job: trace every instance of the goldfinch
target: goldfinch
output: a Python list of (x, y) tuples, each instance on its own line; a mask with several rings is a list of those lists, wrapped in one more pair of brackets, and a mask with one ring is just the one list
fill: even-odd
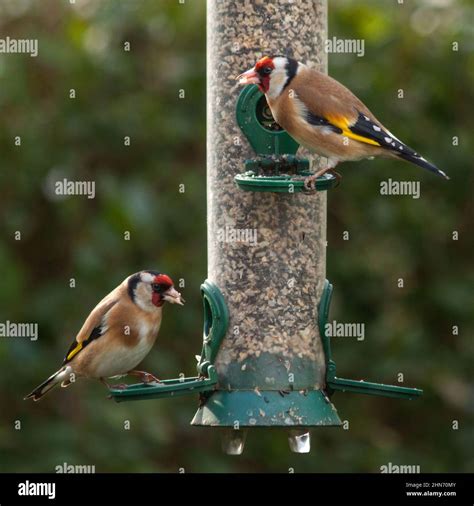
[(275, 120), (301, 145), (329, 159), (327, 166), (305, 180), (305, 186), (313, 189), (316, 178), (328, 171), (333, 172), (338, 162), (353, 161), (375, 157), (399, 158), (419, 166), (447, 179), (447, 175), (397, 138), (385, 128), (362, 102), (347, 88), (332, 78), (311, 68), (291, 58), (281, 56), (273, 57), (265, 56), (257, 62), (253, 68), (238, 76), (239, 84), (256, 84), (265, 96)]
[[(24, 398), (37, 401), (58, 384), (65, 388), (73, 383), (77, 377), (82, 377), (98, 379), (109, 388), (105, 378), (129, 375), (139, 376), (142, 382), (160, 381), (148, 372), (135, 370), (136, 366), (144, 359), (154, 344), (162, 321), (162, 307), (165, 301), (175, 304), (183, 305), (184, 301), (170, 277), (165, 274), (150, 270), (136, 273), (128, 277), (96, 306), (89, 315), (68, 351), (60, 369)], [(115, 387), (122, 388), (126, 386), (122, 384)]]

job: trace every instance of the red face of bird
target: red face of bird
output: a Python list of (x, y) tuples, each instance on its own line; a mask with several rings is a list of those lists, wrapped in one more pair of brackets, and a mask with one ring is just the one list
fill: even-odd
[(258, 61), (253, 68), (241, 74), (237, 78), (240, 85), (257, 84), (261, 92), (267, 94), (272, 98), (276, 98), (280, 94), (283, 89), (291, 80), (297, 72), (299, 64), (297, 61), (290, 58), (279, 56), (273, 57), (265, 56)]
[(128, 292), (133, 302), (137, 304), (142, 309), (150, 311), (155, 307), (162, 307), (165, 302), (169, 302), (175, 304), (183, 305), (185, 302), (180, 293), (174, 288), (174, 284), (172, 280), (168, 275), (153, 271), (142, 271), (133, 275), (128, 278)]

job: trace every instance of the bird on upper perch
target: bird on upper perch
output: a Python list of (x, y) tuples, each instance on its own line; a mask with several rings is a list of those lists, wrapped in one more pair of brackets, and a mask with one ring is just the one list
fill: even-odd
[[(86, 320), (66, 354), (61, 368), (24, 398), (37, 401), (58, 384), (64, 387), (71, 385), (77, 377), (95, 378), (111, 389), (105, 378), (129, 375), (138, 376), (143, 383), (159, 382), (158, 378), (147, 372), (135, 370), (136, 366), (145, 358), (155, 343), (162, 319), (162, 307), (165, 302), (182, 305), (185, 301), (174, 287), (174, 283), (168, 275), (151, 270), (144, 270), (129, 276), (118, 286), (97, 304)], [(127, 385), (121, 384), (113, 387), (123, 389)]]
[(282, 56), (271, 57), (265, 56), (258, 61), (254, 67), (238, 76), (239, 85), (256, 84), (265, 96), (275, 121), (283, 128), (301, 145), (328, 159), (327, 165), (305, 180), (305, 187), (314, 191), (316, 179), (326, 172), (330, 172), (341, 178), (334, 170), (339, 162), (356, 161), (367, 158), (379, 157), (403, 159), (449, 180), (447, 175), (393, 135), (350, 90), (334, 79), (291, 58)]

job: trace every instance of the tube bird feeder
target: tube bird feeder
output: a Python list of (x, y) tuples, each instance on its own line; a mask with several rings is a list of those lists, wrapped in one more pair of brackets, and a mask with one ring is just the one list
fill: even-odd
[[(255, 88), (245, 89), (239, 98), (234, 77), (264, 54), (290, 53), (299, 60), (315, 62), (323, 72), (326, 68), (326, 59), (322, 49), (326, 31), (326, 3), (322, 0), (292, 3), (282, 0), (267, 2), (237, 0), (231, 2), (209, 1), (208, 9), (208, 276), (221, 290), (228, 306), (230, 318), (228, 331), (221, 344), (215, 363), (219, 387), (204, 398), (192, 422), (196, 425), (225, 427), (224, 450), (230, 453), (239, 453), (243, 450), (244, 430), (256, 427), (284, 427), (292, 430), (289, 443), (295, 451), (308, 451), (307, 427), (326, 425), (341, 425), (337, 413), (325, 392), (326, 360), (318, 327), (317, 308), (326, 280), (326, 195), (321, 191), (309, 198), (285, 185), (283, 192), (267, 191), (238, 191), (251, 183), (252, 177), (233, 180), (243, 171), (245, 160), (255, 159), (255, 155), (294, 155), (298, 146), (287, 134), (264, 123), (273, 119), (265, 111), (264, 97)], [(256, 241), (222, 240), (228, 237), (244, 237), (252, 234)]]
[(331, 398), (338, 391), (412, 399), (422, 394), (422, 390), (341, 378), (337, 376), (326, 326), (333, 286), (326, 280), (326, 191), (334, 186), (335, 178), (327, 174), (316, 181), (316, 193), (304, 194), (302, 180), (315, 162), (315, 156), (302, 152), (297, 156), (298, 145), (272, 118), (264, 97), (255, 86), (247, 87), (239, 94), (233, 78), (264, 54), (286, 54), (326, 71), (326, 55), (323, 51), (327, 23), (326, 0), (291, 1), (285, 0), (208, 0), (207, 88), (207, 150), (208, 278), (201, 286), (204, 316), (203, 345), (198, 361), (198, 376), (167, 380), (159, 384), (139, 384), (110, 392), (116, 401), (151, 399), (199, 393), (199, 407), (191, 423), (195, 426), (221, 428), (224, 451), (230, 454), (242, 454), (248, 429), (283, 428), (287, 430), (291, 450), (304, 454), (310, 450), (309, 428), (342, 425)]

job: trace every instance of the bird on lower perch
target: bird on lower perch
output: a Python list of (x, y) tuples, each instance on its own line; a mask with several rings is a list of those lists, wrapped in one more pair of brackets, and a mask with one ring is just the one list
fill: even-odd
[[(184, 300), (176, 289), (170, 277), (156, 271), (144, 270), (130, 276), (98, 303), (89, 315), (66, 354), (61, 368), (27, 395), (25, 399), (39, 400), (59, 383), (63, 387), (69, 386), (79, 377), (98, 379), (109, 388), (106, 378), (119, 377), (129, 375), (138, 376), (143, 383), (159, 382), (158, 378), (149, 373), (135, 369), (147, 355), (155, 343), (162, 319), (162, 307), (165, 302), (182, 305)], [(121, 384), (113, 387), (123, 389), (127, 385)]]

